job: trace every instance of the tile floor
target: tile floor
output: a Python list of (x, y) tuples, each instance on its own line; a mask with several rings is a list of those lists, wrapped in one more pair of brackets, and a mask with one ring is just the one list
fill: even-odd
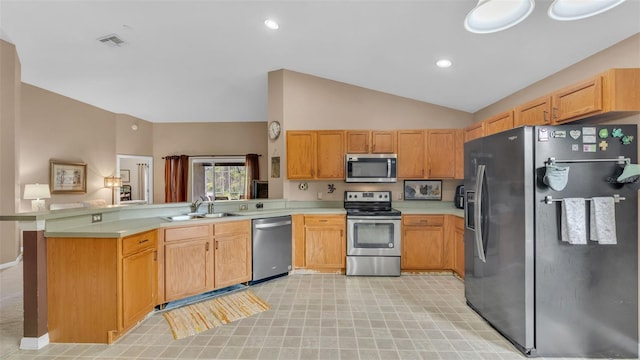
[[(250, 287), (253, 291), (271, 305), (271, 310), (180, 340), (174, 340), (166, 322), (160, 313), (155, 313), (113, 345), (89, 344), (52, 344), (38, 351), (19, 350), (18, 345), (22, 333), (21, 286), (15, 286), (16, 281), (21, 283), (21, 271), (17, 267), (0, 271), (0, 330), (1, 338), (0, 359), (28, 359), (332, 359), (362, 360), (377, 359), (524, 359), (508, 342), (465, 305), (463, 281), (449, 275), (404, 275), (398, 278), (348, 277), (341, 275), (292, 275)], [(20, 313), (16, 317), (16, 302)]]

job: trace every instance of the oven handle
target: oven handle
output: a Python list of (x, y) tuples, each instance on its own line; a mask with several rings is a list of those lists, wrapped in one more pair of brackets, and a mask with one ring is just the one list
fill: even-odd
[(370, 222), (374, 222), (382, 220), (389, 221), (401, 221), (401, 217), (393, 216), (347, 216), (347, 220), (356, 220), (360, 222), (365, 221)]

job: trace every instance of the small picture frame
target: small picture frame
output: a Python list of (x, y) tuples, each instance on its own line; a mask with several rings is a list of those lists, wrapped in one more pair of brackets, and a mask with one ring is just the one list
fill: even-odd
[(122, 169), (121, 171), (120, 169), (120, 176), (122, 183), (129, 183), (130, 181), (130, 170), (126, 169)]
[(404, 200), (435, 200), (440, 201), (442, 198), (442, 180), (404, 180)]
[(82, 194), (86, 193), (87, 178), (86, 163), (66, 162), (64, 161), (50, 160), (50, 178), (51, 194)]

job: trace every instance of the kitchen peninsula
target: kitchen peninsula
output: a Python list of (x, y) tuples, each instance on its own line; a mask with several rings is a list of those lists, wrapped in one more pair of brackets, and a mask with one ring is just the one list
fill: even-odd
[[(205, 247), (232, 225), (230, 231), (241, 244), (240, 249), (249, 265), (251, 256), (250, 233), (250, 219), (286, 215), (345, 215), (341, 202), (330, 201), (288, 202), (284, 200), (265, 200), (263, 209), (255, 209), (254, 201), (246, 201), (252, 210), (239, 211), (239, 202), (216, 204), (216, 210), (234, 215), (217, 218), (202, 218), (183, 221), (168, 221), (168, 217), (189, 212), (189, 203), (103, 207), (14, 214), (0, 216), (0, 221), (18, 221), (24, 234), (24, 337), (21, 343), (22, 349), (39, 349), (51, 342), (93, 342), (112, 343), (152, 312), (156, 306), (188, 296), (231, 285), (221, 280), (216, 286), (214, 274), (208, 287), (171, 295), (167, 292), (165, 275), (169, 269), (165, 263), (166, 251), (172, 242)], [(462, 211), (457, 209), (449, 202), (421, 204), (400, 202), (395, 205), (407, 214), (436, 214), (462, 216)], [(248, 273), (231, 275), (221, 270), (221, 274), (238, 284), (251, 280), (250, 266)], [(102, 222), (91, 223), (95, 214), (101, 214)], [(182, 234), (187, 238), (166, 238)], [(206, 239), (198, 245), (196, 239)]]

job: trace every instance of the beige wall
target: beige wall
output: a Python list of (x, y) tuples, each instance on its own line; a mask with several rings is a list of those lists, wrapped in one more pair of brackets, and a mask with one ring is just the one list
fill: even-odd
[[(21, 98), (21, 65), (14, 45), (0, 39), (0, 162), (2, 170), (0, 172), (0, 213), (5, 214), (17, 212), (19, 205), (18, 200), (21, 194), (19, 178), (20, 164), (18, 160), (19, 152), (19, 137), (21, 122), (20, 104)], [(19, 235), (16, 222), (0, 222), (0, 264), (11, 263), (17, 260), (21, 252), (20, 246)]]
[[(116, 148), (117, 154), (124, 155), (130, 155), (153, 156), (153, 123), (125, 114), (115, 114), (116, 124)], [(131, 127), (135, 125), (135, 130)]]
[(223, 122), (219, 123), (153, 123), (154, 192), (154, 203), (164, 203), (164, 161), (162, 157), (169, 155), (243, 155), (249, 153), (255, 153), (263, 155), (259, 160), (261, 179), (267, 179), (267, 147), (266, 122)]
[[(284, 128), (282, 138), (275, 142), (269, 142), (269, 155), (281, 157), (282, 196), (290, 200), (316, 200), (320, 192), (323, 200), (343, 200), (344, 190), (391, 190), (397, 200), (402, 191), (402, 181), (394, 184), (375, 185), (367, 184), (348, 184), (343, 181), (307, 181), (309, 190), (298, 190), (300, 181), (286, 181), (286, 149), (284, 130), (369, 129), (416, 129), (439, 128), (461, 128), (470, 124), (473, 118), (472, 114), (444, 107), (409, 99), (339, 82), (287, 70), (280, 70), (269, 73), (269, 120), (279, 120)], [(443, 181), (443, 200), (452, 201), (455, 187), (461, 181)], [(336, 190), (333, 194), (328, 193), (328, 184), (336, 185)], [(272, 185), (278, 186), (279, 182), (270, 179), (270, 193)]]
[[(623, 68), (640, 67), (640, 34), (636, 34), (561, 71), (535, 83), (477, 112), (473, 115), (474, 121), (480, 121), (494, 115), (567, 86), (586, 79), (610, 68)], [(636, 121), (640, 117), (638, 114)]]

